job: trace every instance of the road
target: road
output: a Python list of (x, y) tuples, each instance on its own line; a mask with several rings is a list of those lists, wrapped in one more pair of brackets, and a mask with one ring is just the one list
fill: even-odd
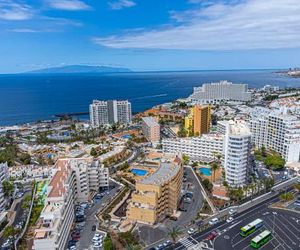
[(116, 183), (112, 181), (110, 181), (110, 185), (116, 186), (112, 189), (111, 189), (109, 194), (104, 196), (103, 198), (96, 203), (89, 209), (86, 210), (86, 216), (85, 225), (82, 231), (81, 232), (81, 237), (78, 244), (78, 249), (82, 250), (83, 249), (88, 249), (89, 247), (92, 243), (92, 239), (94, 235), (94, 231), (93, 233), (92, 228), (93, 224), (98, 226), (98, 220), (96, 216), (96, 215), (100, 209), (104, 207), (116, 194), (118, 192), (119, 184)]
[[(272, 239), (272, 244), (267, 244), (260, 249), (300, 249), (300, 214), (283, 211), (276, 211), (276, 215), (273, 214), (274, 211), (268, 207), (279, 200), (278, 196), (273, 198), (267, 199), (263, 202), (241, 213), (234, 216), (234, 221), (230, 223), (222, 222), (202, 232), (195, 233), (190, 236), (180, 239), (178, 243), (171, 249), (180, 250), (187, 249), (187, 248), (198, 244), (201, 242), (205, 242), (209, 249), (222, 250), (229, 249), (244, 250), (248, 249), (249, 241), (243, 241), (243, 238), (239, 238), (238, 233), (241, 227), (254, 220), (257, 218), (262, 218), (265, 222), (265, 228), (272, 230), (273, 228), (273, 215), (275, 218), (275, 224), (274, 242)], [(204, 240), (210, 233), (210, 232), (217, 230), (220, 234), (215, 240), (214, 242)], [(285, 224), (287, 228), (283, 228)], [(257, 233), (252, 236), (254, 237)]]

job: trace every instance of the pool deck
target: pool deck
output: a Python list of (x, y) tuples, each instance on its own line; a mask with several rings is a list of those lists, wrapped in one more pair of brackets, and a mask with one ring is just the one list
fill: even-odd
[(212, 169), (211, 171), (211, 175), (209, 176), (202, 174), (200, 174), (200, 168), (212, 168), (208, 165), (201, 165), (196, 167), (196, 173), (200, 175), (201, 177), (202, 178), (210, 180), (212, 182), (219, 182), (222, 176), (222, 168), (219, 168), (215, 173), (215, 180), (212, 178), (214, 178)]

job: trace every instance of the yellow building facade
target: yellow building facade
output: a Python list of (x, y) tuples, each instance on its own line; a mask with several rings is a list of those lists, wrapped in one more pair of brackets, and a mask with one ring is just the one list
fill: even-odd
[(210, 131), (211, 116), (211, 107), (207, 105), (204, 106), (196, 105), (190, 109), (189, 115), (185, 118), (185, 122), (184, 126), (189, 135), (194, 135), (196, 136), (207, 133)]
[(183, 166), (179, 157), (175, 157), (172, 161), (161, 162), (157, 171), (146, 177), (136, 183), (136, 189), (134, 193), (132, 193), (131, 200), (127, 209), (127, 218), (132, 221), (135, 222), (143, 223), (152, 225), (168, 216), (174, 215), (177, 210), (178, 204), (180, 200), (181, 191), (183, 175)]

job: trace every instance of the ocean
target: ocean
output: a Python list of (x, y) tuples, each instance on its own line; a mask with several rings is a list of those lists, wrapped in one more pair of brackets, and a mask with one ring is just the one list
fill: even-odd
[(270, 70), (244, 70), (240, 71), (202, 71), (180, 72), (159, 72), (127, 73), (109, 74), (103, 75), (99, 74), (41, 75), (26, 74), (4, 75), (0, 75), (0, 125), (11, 125), (37, 121), (37, 120), (54, 119), (56, 114), (67, 113), (88, 112), (88, 108), (93, 99), (129, 99), (132, 103), (133, 112), (139, 112), (158, 104), (172, 101), (179, 98), (185, 98), (191, 94), (194, 86), (200, 86), (204, 83), (222, 80), (227, 80), (236, 83), (247, 83), (251, 87), (260, 87), (267, 84), (277, 85), (281, 87), (300, 87), (300, 79), (294, 79), (278, 74)]

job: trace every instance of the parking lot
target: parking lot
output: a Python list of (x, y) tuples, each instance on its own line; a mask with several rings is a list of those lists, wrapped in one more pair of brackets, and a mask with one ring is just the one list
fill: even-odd
[[(120, 187), (118, 183), (111, 181), (110, 184), (110, 190), (106, 190), (99, 193), (95, 197), (91, 206), (87, 206), (84, 210), (84, 220), (76, 224), (75, 229), (78, 227), (79, 237), (75, 237), (75, 244), (71, 244), (77, 247), (72, 249), (81, 249), (102, 249), (102, 245), (104, 236), (103, 232), (97, 231), (98, 225), (98, 221), (96, 217), (97, 212), (107, 204), (116, 194), (119, 190)], [(101, 240), (92, 240), (98, 233), (100, 236), (95, 238), (101, 238)], [(73, 230), (70, 236), (70, 241), (73, 237), (72, 236)], [(82, 210), (78, 207), (78, 211)], [(69, 247), (70, 249), (70, 244)]]

